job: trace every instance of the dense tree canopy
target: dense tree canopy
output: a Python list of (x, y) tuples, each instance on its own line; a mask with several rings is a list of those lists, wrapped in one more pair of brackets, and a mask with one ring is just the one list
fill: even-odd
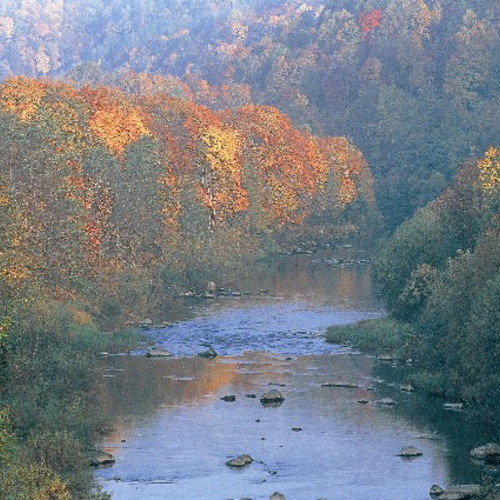
[[(274, 106), (289, 115), (296, 126), (309, 128), (317, 134), (351, 136), (374, 170), (376, 193), (388, 226), (392, 228), (440, 193), (453, 176), (457, 164), (477, 156), (497, 140), (499, 107), (497, 68), (499, 64), (499, 2), (434, 0), (368, 0), (363, 2), (308, 0), (240, 0), (190, 1), (152, 0), (147, 2), (84, 0), (7, 0), (0, 7), (0, 77), (22, 74), (28, 76), (60, 76), (70, 74), (78, 83), (120, 83), (132, 91), (162, 87), (177, 97), (185, 97), (209, 106), (226, 107), (255, 103)], [(150, 79), (136, 75), (151, 74)]]
[[(300, 233), (308, 218), (315, 218), (319, 236), (332, 239), (342, 227), (352, 234), (368, 228), (377, 217), (370, 172), (360, 152), (345, 138), (320, 139), (294, 128), (289, 119), (274, 108), (249, 106), (218, 113), (191, 102), (160, 94), (126, 96), (116, 89), (84, 87), (80, 90), (58, 83), (22, 78), (8, 79), (0, 88), (0, 125), (3, 131), (0, 165), (4, 235), (2, 254), (4, 280), (36, 282), (48, 291), (71, 295), (82, 280), (132, 269), (152, 269), (176, 265), (173, 255), (195, 242), (223, 241), (228, 231), (232, 231), (237, 241), (247, 242), (249, 250), (258, 247), (262, 232), (277, 241), (282, 233)], [(351, 215), (346, 211), (360, 201)]]
[(472, 406), (481, 408), (483, 417), (498, 428), (499, 422), (498, 374), (499, 336), (500, 221), (499, 215), (500, 187), (498, 180), (500, 149), (489, 148), (482, 159), (464, 166), (459, 172), (451, 186), (439, 197), (399, 228), (392, 237), (383, 244), (375, 265), (375, 281), (390, 313), (398, 319), (411, 323), (418, 339), (417, 349), (412, 353), (419, 369), (443, 376), (447, 386), (443, 388), (451, 397), (460, 398)]

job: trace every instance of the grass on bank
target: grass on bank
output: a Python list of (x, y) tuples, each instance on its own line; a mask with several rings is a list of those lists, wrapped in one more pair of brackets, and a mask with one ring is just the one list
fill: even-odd
[[(409, 325), (390, 318), (379, 318), (359, 321), (353, 324), (328, 327), (326, 334), (326, 340), (332, 343), (352, 346), (364, 352), (380, 355), (387, 354), (399, 359), (404, 360), (418, 356), (418, 341), (414, 333), (414, 329)], [(430, 394), (443, 397), (455, 398), (458, 396), (443, 373), (434, 373), (427, 371), (413, 371), (407, 375), (408, 382), (412, 384), (415, 389)]]
[(357, 348), (363, 351), (378, 354), (390, 353), (402, 357), (406, 356), (411, 339), (412, 327), (389, 318), (379, 318), (377, 319), (362, 320), (353, 324), (345, 325), (340, 325), (329, 327), (326, 332), (326, 340), (331, 343), (349, 345)]

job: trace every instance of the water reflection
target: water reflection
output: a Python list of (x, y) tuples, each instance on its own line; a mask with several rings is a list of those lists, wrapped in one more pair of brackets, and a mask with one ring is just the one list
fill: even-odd
[[(384, 498), (388, 487), (400, 492), (400, 498), (425, 498), (430, 484), (445, 479), (445, 462), (443, 453), (434, 441), (416, 442), (413, 437), (426, 431), (424, 427), (400, 418), (391, 410), (357, 403), (359, 398), (372, 395), (366, 389), (372, 382), (372, 359), (357, 355), (305, 356), (292, 359), (260, 353), (210, 361), (194, 359), (150, 360), (139, 358), (114, 358), (111, 367), (121, 369), (113, 379), (106, 379), (105, 391), (106, 409), (117, 423), (116, 431), (106, 442), (118, 459), (114, 468), (98, 473), (109, 491), (115, 492), (117, 499), (138, 498), (136, 487), (146, 497), (186, 499), (239, 497), (266, 498), (277, 489), (295, 498)], [(279, 408), (263, 408), (257, 399), (248, 399), (247, 394), (260, 394), (277, 386), (286, 399)], [(424, 451), (424, 456), (410, 466), (396, 456), (401, 445), (414, 444)], [(243, 471), (228, 470), (224, 461), (242, 453), (248, 453), (257, 461)], [(361, 388), (352, 389), (320, 387), (322, 383), (334, 380), (349, 380), (357, 383)], [(232, 393), (237, 397), (234, 403), (223, 402), (219, 397)], [(302, 427), (302, 432), (292, 432), (292, 427)]]

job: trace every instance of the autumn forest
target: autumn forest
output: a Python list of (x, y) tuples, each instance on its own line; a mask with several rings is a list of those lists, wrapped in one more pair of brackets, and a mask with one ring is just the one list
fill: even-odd
[[(91, 370), (98, 351), (108, 347), (109, 332), (136, 325), (145, 317), (159, 317), (184, 290), (200, 291), (215, 275), (273, 255), (327, 245), (362, 245), (374, 248), (374, 282), (390, 317), (415, 329), (418, 347), (411, 354), (425, 375), (447, 376), (444, 390), (481, 411), (489, 425), (498, 427), (498, 384), (499, 326), (500, 74), (499, 3), (475, 0), (148, 0), (2, 0), (0, 9), (0, 489), (7, 499), (106, 499), (92, 487), (87, 451), (105, 424), (95, 417)], [(470, 285), (467, 298), (460, 294)]]

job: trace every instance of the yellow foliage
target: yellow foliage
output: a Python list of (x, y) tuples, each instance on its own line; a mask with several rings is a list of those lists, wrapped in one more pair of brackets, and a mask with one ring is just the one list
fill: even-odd
[(241, 151), (241, 141), (237, 132), (229, 128), (223, 128), (216, 126), (210, 126), (201, 134), (201, 138), (207, 147), (206, 154), (206, 158), (212, 169), (221, 172), (227, 170), (233, 175), (239, 171), (239, 167), (237, 159)]
[(0, 207), (8, 207), (10, 204), (10, 198), (8, 193), (7, 186), (4, 184), (0, 183)]
[(23, 77), (18, 77), (7, 80), (0, 88), (0, 103), (9, 111), (17, 115), (21, 121), (27, 121), (33, 118), (41, 104), (43, 98), (46, 93), (46, 85), (37, 80)]
[(71, 314), (73, 322), (77, 325), (82, 326), (94, 326), (93, 320), (90, 314), (83, 310), (73, 306), (68, 306), (68, 309)]
[(490, 195), (499, 190), (500, 186), (500, 148), (491, 147), (486, 151), (484, 159), (483, 159), (478, 162), (478, 166), (480, 173), (480, 180), (484, 191)]
[(237, 131), (229, 127), (222, 127), (215, 125), (209, 125), (200, 135), (201, 139), (206, 146), (205, 159), (209, 166), (210, 173), (209, 202), (215, 209), (224, 211), (235, 212), (246, 210), (248, 204), (245, 191), (241, 187), (241, 168), (242, 142)]
[(33, 500), (71, 500), (70, 492), (62, 480), (46, 467), (34, 465), (26, 466), (21, 465), (8, 468), (0, 478), (0, 489), (11, 494), (17, 494), (19, 498), (29, 498)]

